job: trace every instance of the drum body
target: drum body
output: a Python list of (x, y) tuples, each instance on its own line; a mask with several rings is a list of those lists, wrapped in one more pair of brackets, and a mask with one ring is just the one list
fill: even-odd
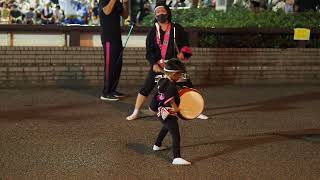
[(184, 88), (179, 91), (180, 100), (179, 109), (179, 116), (184, 120), (192, 120), (196, 118), (203, 112), (204, 108), (204, 100), (201, 94), (196, 89), (190, 88)]

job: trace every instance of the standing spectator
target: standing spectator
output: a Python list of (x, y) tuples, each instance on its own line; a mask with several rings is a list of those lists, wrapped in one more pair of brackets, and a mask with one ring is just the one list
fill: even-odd
[(32, 7), (30, 7), (29, 11), (25, 14), (25, 18), (24, 20), (25, 24), (33, 24), (35, 23), (36, 13), (34, 12), (34, 8)]
[(50, 0), (52, 3), (57, 5), (58, 3), (59, 5), (59, 0)]
[(17, 4), (13, 4), (11, 7), (10, 15), (9, 20), (11, 24), (21, 24), (22, 22), (22, 14), (20, 10), (18, 8)]
[(132, 0), (130, 5), (131, 7), (130, 17), (131, 19), (130, 18), (131, 23), (134, 23), (139, 22), (139, 17), (140, 19), (141, 12), (143, 9), (144, 4), (143, 0)]
[(10, 13), (10, 9), (8, 7), (7, 3), (4, 2), (0, 12), (0, 23), (8, 24), (9, 23)]
[(174, 7), (178, 8), (176, 7), (186, 7), (185, 0), (178, 0), (174, 6)]
[(95, 1), (93, 7), (91, 11), (92, 11), (91, 14), (92, 25), (98, 25), (99, 23), (99, 16), (98, 3), (96, 2)]
[(286, 0), (284, 10), (286, 14), (290, 13), (294, 11), (294, 5), (295, 1), (293, 0)]
[(298, 12), (310, 11), (311, 10), (316, 11), (316, 7), (320, 5), (320, 1), (318, 0), (296, 0), (296, 3), (298, 7)]
[(56, 5), (56, 7), (54, 11), (53, 12), (53, 20), (55, 24), (60, 24), (62, 23), (64, 18), (64, 13), (62, 9), (61, 11), (60, 5)]
[(53, 10), (51, 8), (49, 3), (46, 3), (44, 8), (41, 12), (41, 16), (42, 24), (52, 24)]
[(260, 1), (258, 0), (250, 0), (250, 7), (249, 5), (250, 10), (254, 12), (258, 12), (260, 8)]
[(286, 2), (285, 4), (284, 0), (274, 0), (273, 3), (273, 5), (272, 10), (276, 12), (279, 10), (280, 10), (284, 11), (285, 7)]
[(104, 86), (101, 98), (99, 99), (103, 100), (114, 101), (118, 101), (119, 97), (123, 97), (124, 95), (116, 90), (118, 85), (122, 67), (122, 51), (123, 49), (121, 37), (120, 17), (121, 15), (124, 19), (128, 17), (128, 0), (122, 0), (122, 4), (119, 0), (99, 0), (99, 12), (101, 28), (101, 41), (103, 46), (105, 63), (104, 70)]
[(88, 24), (89, 22), (89, 6), (87, 2), (87, 1), (82, 0), (78, 5), (77, 9), (79, 17), (81, 18), (81, 23), (79, 24)]
[(150, 4), (149, 0), (145, 0), (142, 13), (140, 17), (141, 19), (141, 20), (146, 16), (150, 14), (151, 10), (151, 2)]

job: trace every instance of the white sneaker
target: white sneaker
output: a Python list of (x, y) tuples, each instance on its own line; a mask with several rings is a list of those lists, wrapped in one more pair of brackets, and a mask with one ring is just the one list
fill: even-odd
[(159, 151), (167, 149), (169, 147), (164, 146), (158, 147), (160, 146), (154, 145), (153, 147), (153, 151)]
[(139, 111), (138, 110), (136, 111), (135, 109), (134, 111), (131, 115), (126, 117), (126, 121), (127, 119), (128, 121), (137, 119), (139, 116)]
[(196, 118), (205, 120), (209, 118), (209, 117), (203, 114), (201, 114)]
[(189, 162), (185, 160), (182, 158), (174, 158), (172, 162), (173, 165), (191, 165), (191, 162)]

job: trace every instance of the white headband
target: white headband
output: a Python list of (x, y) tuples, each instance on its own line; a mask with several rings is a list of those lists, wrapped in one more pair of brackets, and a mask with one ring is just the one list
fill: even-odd
[(164, 66), (164, 71), (169, 72), (183, 72), (180, 70), (172, 70), (166, 69)]
[(154, 10), (154, 13), (156, 13), (156, 10), (161, 7), (165, 7), (164, 8), (166, 7), (162, 5), (157, 6)]

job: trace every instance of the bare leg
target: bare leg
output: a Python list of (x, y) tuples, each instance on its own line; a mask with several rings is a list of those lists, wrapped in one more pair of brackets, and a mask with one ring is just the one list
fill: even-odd
[(133, 112), (130, 116), (126, 117), (127, 120), (133, 120), (138, 118), (139, 113), (140, 109), (147, 98), (147, 97), (142, 95), (142, 94), (139, 93), (136, 100), (135, 107), (135, 108)]

